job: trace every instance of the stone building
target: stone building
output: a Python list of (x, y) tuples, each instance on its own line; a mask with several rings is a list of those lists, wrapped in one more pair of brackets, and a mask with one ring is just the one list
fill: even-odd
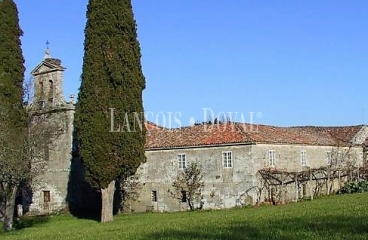
[(31, 73), (33, 77), (34, 85), (34, 94), (33, 101), (30, 108), (33, 113), (37, 113), (39, 117), (44, 117), (53, 128), (52, 130), (57, 132), (57, 137), (53, 138), (44, 150), (44, 157), (47, 164), (43, 173), (35, 178), (32, 182), (32, 191), (31, 196), (26, 196), (32, 198), (28, 211), (44, 214), (61, 210), (66, 207), (66, 199), (69, 174), (72, 149), (73, 122), (74, 114), (74, 105), (73, 101), (65, 101), (62, 89), (64, 68), (61, 64), (61, 60), (55, 58), (51, 58), (49, 49), (47, 50), (44, 59)]
[[(178, 174), (192, 162), (197, 162), (202, 168), (204, 175), (204, 189), (202, 189), (204, 208), (226, 208), (265, 201), (269, 197), (269, 193), (263, 188), (262, 194), (256, 190), (260, 188), (261, 180), (259, 170), (263, 169), (280, 170), (292, 172), (302, 171), (306, 169), (315, 169), (332, 165), (334, 160), (333, 152), (341, 153), (340, 166), (349, 163), (357, 167), (363, 165), (363, 144), (368, 136), (368, 127), (363, 125), (343, 127), (280, 127), (234, 123), (214, 125), (200, 125), (175, 129), (153, 129), (149, 131), (146, 148), (147, 162), (143, 164), (137, 172), (142, 186), (139, 198), (130, 204), (131, 210), (142, 211), (149, 209), (156, 211), (175, 211), (188, 209), (188, 204), (172, 197), (172, 184)], [(285, 200), (293, 200), (295, 196), (295, 187), (288, 186), (289, 190)], [(333, 190), (338, 189), (335, 183)]]
[[(180, 172), (192, 162), (197, 162), (204, 172), (204, 188), (202, 189), (204, 208), (227, 208), (269, 200), (272, 189), (264, 189), (260, 170), (298, 172), (308, 169), (315, 169), (334, 165), (333, 153), (341, 154), (339, 166), (348, 163), (357, 167), (362, 165), (365, 158), (364, 147), (368, 145), (368, 127), (363, 125), (340, 127), (280, 127), (234, 123), (207, 125), (198, 125), (174, 129), (168, 129), (147, 122), (146, 126), (148, 130), (146, 148), (147, 161), (139, 167), (136, 175), (137, 183), (137, 198), (128, 202), (129, 209), (133, 211), (175, 211), (188, 209), (188, 204), (172, 196), (173, 189), (172, 184)], [(75, 191), (89, 202), (90, 198), (83, 190), (81, 165), (79, 160), (72, 159), (74, 102), (64, 101), (62, 86), (64, 68), (59, 59), (51, 58), (48, 50), (44, 59), (32, 72), (35, 85), (35, 94), (32, 109), (42, 115), (48, 115), (51, 122), (57, 125), (59, 133), (45, 153), (47, 160), (47, 170), (35, 180), (32, 187), (33, 193), (30, 211), (41, 213), (48, 213), (60, 210), (68, 206), (68, 201), (79, 201), (74, 197), (70, 198), (70, 191)], [(289, 185), (284, 187), (290, 192), (299, 191), (299, 195), (311, 195), (313, 190), (306, 191), (305, 185), (298, 187)], [(286, 194), (284, 201), (295, 199), (295, 194)], [(77, 175), (71, 181), (70, 176), (73, 171)], [(336, 183), (331, 190), (336, 190)]]

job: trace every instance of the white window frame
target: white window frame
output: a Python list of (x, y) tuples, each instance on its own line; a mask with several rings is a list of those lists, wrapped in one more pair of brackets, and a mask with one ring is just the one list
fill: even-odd
[(332, 164), (332, 151), (326, 151), (326, 161), (328, 166), (331, 166)]
[(308, 166), (307, 158), (307, 154), (306, 150), (301, 150), (300, 155), (300, 159), (302, 167), (303, 166)]
[(341, 150), (340, 149), (337, 153), (337, 162), (339, 165), (342, 164), (343, 160), (343, 154)]
[(223, 150), (222, 155), (223, 168), (232, 168), (233, 166), (233, 160), (232, 151), (224, 151)]
[(276, 151), (274, 150), (269, 150), (268, 153), (268, 163), (269, 167), (274, 167), (276, 164)]
[(178, 163), (178, 168), (182, 170), (183, 170), (188, 167), (186, 155), (185, 153), (182, 153), (177, 155)]

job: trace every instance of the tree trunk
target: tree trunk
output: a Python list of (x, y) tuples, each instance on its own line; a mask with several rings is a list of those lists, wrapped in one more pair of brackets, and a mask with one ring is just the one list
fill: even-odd
[(313, 189), (313, 185), (312, 187), (313, 181), (313, 176), (311, 170), (310, 172), (309, 187), (310, 194), (310, 198), (312, 201), (314, 196)]
[(191, 211), (193, 211), (193, 205), (192, 201), (188, 199), (188, 204), (190, 208)]
[(281, 173), (281, 200), (282, 204), (285, 204), (285, 190), (284, 179), (284, 175), (285, 174)]
[(107, 187), (108, 188), (101, 189), (102, 206), (101, 215), (101, 222), (103, 223), (113, 221), (113, 204), (115, 188), (115, 181), (111, 181)]
[(295, 181), (295, 201), (298, 202), (299, 200), (299, 193), (298, 182), (296, 178)]
[(193, 211), (194, 209), (194, 197), (191, 191), (188, 191), (187, 196), (187, 200), (190, 210)]
[(9, 191), (6, 197), (5, 211), (4, 220), (4, 230), (7, 231), (11, 231), (13, 227), (13, 221), (15, 205), (15, 201), (16, 195), (18, 188), (17, 186), (9, 186)]

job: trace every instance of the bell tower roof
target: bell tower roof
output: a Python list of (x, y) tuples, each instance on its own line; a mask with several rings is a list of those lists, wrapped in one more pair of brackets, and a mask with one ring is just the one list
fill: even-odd
[(45, 73), (49, 72), (58, 71), (64, 71), (66, 68), (61, 65), (61, 60), (56, 58), (46, 58), (32, 70), (31, 74), (34, 76)]

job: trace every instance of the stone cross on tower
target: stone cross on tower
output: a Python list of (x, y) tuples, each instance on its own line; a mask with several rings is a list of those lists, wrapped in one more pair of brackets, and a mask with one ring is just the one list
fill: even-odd
[(49, 42), (47, 39), (46, 43), (47, 49), (46, 47), (44, 59), (46, 59), (51, 58), (49, 46)]

